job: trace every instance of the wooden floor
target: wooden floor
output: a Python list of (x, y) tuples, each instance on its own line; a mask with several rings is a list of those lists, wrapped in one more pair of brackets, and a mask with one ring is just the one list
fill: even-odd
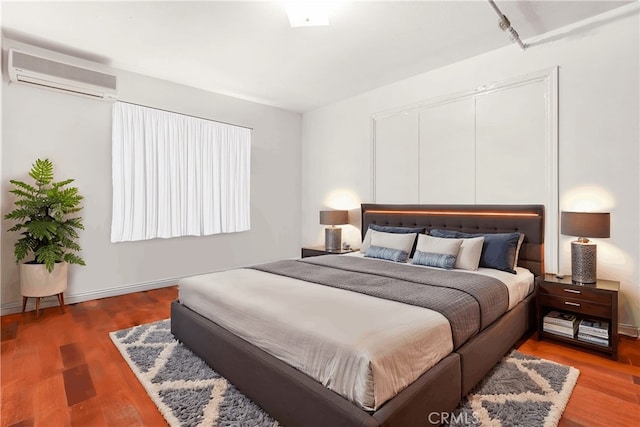
[[(108, 332), (170, 317), (170, 302), (177, 297), (177, 288), (172, 287), (103, 299), (67, 306), (65, 314), (61, 314), (58, 308), (45, 309), (37, 320), (34, 312), (1, 317), (1, 426), (164, 426), (164, 420), (110, 340)], [(547, 342), (529, 339), (520, 347), (520, 351), (576, 367), (581, 371), (577, 384), (559, 426), (640, 426), (640, 341), (621, 337), (618, 362)]]

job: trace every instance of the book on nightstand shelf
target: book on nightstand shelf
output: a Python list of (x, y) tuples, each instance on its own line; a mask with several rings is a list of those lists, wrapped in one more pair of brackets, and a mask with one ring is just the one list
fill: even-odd
[(550, 311), (544, 318), (544, 322), (548, 324), (553, 324), (561, 326), (569, 327), (573, 328), (575, 325), (577, 320), (576, 316), (572, 314), (555, 311)]
[(601, 338), (602, 339), (607, 339), (609, 336), (609, 322), (587, 319), (582, 319), (579, 324), (579, 333)]
[(577, 327), (567, 327), (545, 323), (543, 326), (543, 331), (554, 334), (564, 336), (570, 338), (574, 338), (577, 331)]
[(578, 339), (587, 342), (599, 345), (608, 346), (609, 344), (609, 324), (608, 322), (589, 319), (584, 319), (579, 322), (578, 335)]
[(554, 334), (570, 338), (574, 338), (579, 327), (579, 323), (575, 315), (553, 311), (545, 316), (543, 320), (543, 331)]
[(602, 338), (587, 334), (579, 332), (578, 331), (578, 336), (577, 338), (582, 341), (588, 342), (599, 345), (608, 346), (609, 342), (608, 338)]

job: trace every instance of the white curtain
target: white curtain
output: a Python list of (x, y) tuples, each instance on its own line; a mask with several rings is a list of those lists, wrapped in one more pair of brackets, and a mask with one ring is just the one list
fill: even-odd
[(112, 144), (113, 211), (111, 237), (112, 242), (130, 241), (183, 236), (200, 236), (213, 234), (245, 231), (250, 229), (250, 129), (116, 101), (113, 108)]

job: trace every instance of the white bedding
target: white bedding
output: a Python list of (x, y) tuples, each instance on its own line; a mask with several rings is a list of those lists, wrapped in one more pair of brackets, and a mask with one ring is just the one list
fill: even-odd
[[(182, 279), (179, 284), (179, 299), (182, 304), (317, 380), (330, 389), (367, 410), (376, 410), (453, 350), (450, 325), (445, 317), (432, 310), (250, 269), (237, 269)], [(509, 289), (509, 309), (528, 294), (529, 285), (524, 276), (533, 275), (524, 269), (518, 269), (518, 275), (482, 268), (478, 273), (493, 276), (504, 282)]]

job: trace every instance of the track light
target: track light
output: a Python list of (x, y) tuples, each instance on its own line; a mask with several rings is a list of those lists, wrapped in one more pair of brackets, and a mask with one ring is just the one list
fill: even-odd
[(510, 22), (508, 18), (502, 13), (493, 0), (488, 0), (494, 10), (500, 18), (498, 24), (501, 30), (507, 32), (511, 40), (519, 45), (522, 50), (526, 49), (527, 45), (522, 42), (516, 30), (512, 27)]

